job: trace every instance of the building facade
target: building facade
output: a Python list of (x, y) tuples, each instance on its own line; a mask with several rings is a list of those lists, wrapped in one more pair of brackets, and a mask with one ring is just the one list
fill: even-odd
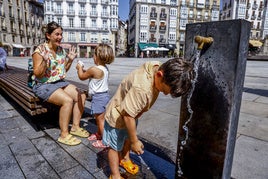
[(177, 45), (179, 48), (177, 49), (179, 54), (183, 55), (184, 48), (185, 44), (185, 38), (186, 24), (189, 23), (205, 22), (214, 21), (219, 21), (220, 15), (220, 0), (181, 0), (179, 5), (178, 26), (178, 32), (177, 30), (178, 38)]
[(127, 49), (127, 23), (123, 21), (119, 20), (119, 24), (117, 36), (116, 49), (116, 56), (125, 56)]
[(118, 0), (44, 0), (45, 14), (45, 22), (47, 23), (52, 21), (56, 22), (62, 26), (64, 31), (63, 34), (62, 46), (68, 49), (71, 45), (77, 47), (78, 53), (78, 57), (91, 57), (97, 44), (101, 43), (105, 43), (110, 44), (114, 51), (116, 50), (116, 36), (118, 28)]
[(268, 24), (267, 1), (263, 0), (240, 0), (236, 1), (232, 0), (223, 0), (223, 4), (221, 14), (221, 20), (238, 19), (243, 19), (247, 20), (252, 23), (251, 24), (251, 28), (250, 39), (259, 40), (261, 40), (265, 38), (265, 37), (268, 33)]
[(176, 30), (177, 26), (178, 6), (178, 1), (176, 0), (130, 0), (130, 6), (128, 30), (128, 44), (130, 47), (129, 52), (130, 56), (141, 57), (152, 55), (159, 52), (142, 51), (147, 47), (164, 47), (169, 49), (169, 53), (172, 54), (175, 52), (176, 46), (177, 34)]
[(8, 55), (17, 56), (30, 56), (35, 46), (42, 42), (44, 36), (42, 35), (41, 30), (44, 18), (44, 13), (42, 4), (35, 0), (0, 0), (0, 40), (4, 45), (5, 50), (7, 51)]

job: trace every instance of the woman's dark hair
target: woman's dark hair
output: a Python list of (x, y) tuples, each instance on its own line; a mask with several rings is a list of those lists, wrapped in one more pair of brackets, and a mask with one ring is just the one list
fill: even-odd
[(46, 34), (51, 34), (55, 29), (60, 28), (61, 28), (62, 31), (64, 29), (57, 23), (53, 21), (51, 22), (46, 25), (42, 27), (42, 30), (45, 35), (45, 39), (48, 40), (46, 36)]
[(187, 61), (182, 58), (173, 58), (175, 59), (171, 59), (164, 63), (160, 66), (159, 70), (163, 71), (163, 82), (171, 88), (171, 89), (170, 93), (172, 97), (179, 97), (184, 94), (188, 92), (191, 86), (191, 83), (194, 77), (193, 70), (193, 64), (189, 61)]

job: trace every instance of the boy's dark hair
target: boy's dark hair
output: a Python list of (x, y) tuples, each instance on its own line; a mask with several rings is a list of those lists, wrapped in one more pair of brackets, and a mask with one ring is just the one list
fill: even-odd
[(179, 97), (186, 93), (187, 93), (191, 86), (191, 81), (192, 81), (194, 77), (193, 70), (193, 65), (191, 62), (187, 61), (182, 58), (174, 58), (167, 61), (160, 66), (159, 70), (163, 71), (163, 82), (171, 88), (170, 95), (175, 98), (175, 97)]

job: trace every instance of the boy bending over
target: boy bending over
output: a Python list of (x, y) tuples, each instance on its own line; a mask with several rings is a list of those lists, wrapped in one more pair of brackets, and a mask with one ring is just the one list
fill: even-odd
[(173, 97), (179, 97), (187, 92), (191, 86), (191, 81), (193, 78), (193, 67), (192, 63), (186, 61), (181, 58), (175, 58), (169, 60), (162, 64), (157, 61), (153, 61), (147, 62), (140, 67), (133, 71), (123, 79), (114, 95), (107, 106), (105, 116), (105, 121), (103, 137), (103, 144), (109, 146), (108, 153), (109, 167), (110, 165), (111, 172), (110, 179), (120, 179), (119, 165), (125, 168), (130, 174), (135, 174), (139, 171), (139, 167), (130, 160), (130, 150), (139, 155), (143, 154), (143, 149), (144, 147), (142, 143), (138, 138), (136, 128), (138, 119), (142, 114), (150, 109), (156, 100), (160, 91), (166, 95), (170, 94)]

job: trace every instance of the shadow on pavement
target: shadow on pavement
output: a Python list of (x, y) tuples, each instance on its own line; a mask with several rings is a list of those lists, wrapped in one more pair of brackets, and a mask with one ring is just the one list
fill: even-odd
[(268, 90), (260, 89), (246, 88), (245, 86), (244, 91), (245, 92), (250, 93), (262, 96), (267, 97), (268, 97)]

